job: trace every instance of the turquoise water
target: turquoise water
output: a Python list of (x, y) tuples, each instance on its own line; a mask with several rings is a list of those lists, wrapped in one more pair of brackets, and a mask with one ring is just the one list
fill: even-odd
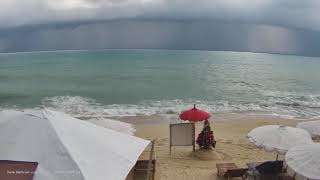
[(150, 114), (179, 112), (195, 103), (200, 107), (212, 112), (264, 112), (274, 115), (279, 115), (294, 118), (320, 118), (320, 58), (252, 53), (227, 52), (188, 51), (147, 50), (103, 50), (99, 51), (71, 51), (41, 52), (6, 54), (0, 54), (0, 109), (32, 109), (46, 106), (51, 108), (85, 116), (104, 116)]

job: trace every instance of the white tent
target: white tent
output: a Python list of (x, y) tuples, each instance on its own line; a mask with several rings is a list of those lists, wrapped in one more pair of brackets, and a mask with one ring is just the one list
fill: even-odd
[(265, 150), (270, 152), (275, 151), (280, 154), (284, 154), (292, 147), (296, 145), (303, 144), (308, 144), (313, 143), (310, 134), (306, 131), (302, 129), (292, 127), (275, 125), (268, 125), (264, 126), (258, 127), (250, 131), (247, 136), (249, 140), (257, 146), (265, 149)]
[(297, 124), (297, 127), (300, 128), (307, 130), (311, 135), (311, 136), (315, 138), (315, 137), (319, 137), (320, 135), (320, 122), (319, 120), (317, 121), (313, 121), (301, 122)]
[(288, 151), (285, 157), (285, 159), (287, 167), (287, 171), (290, 176), (294, 176), (296, 180), (320, 180), (320, 144), (316, 143), (311, 144), (295, 146)]
[(0, 160), (33, 161), (40, 163), (35, 173), (34, 180), (123, 180), (127, 175), (149, 142), (139, 138), (121, 133), (83, 121), (73, 118), (63, 113), (47, 110), (42, 113), (36, 113), (30, 114), (14, 111), (6, 111), (0, 113)]

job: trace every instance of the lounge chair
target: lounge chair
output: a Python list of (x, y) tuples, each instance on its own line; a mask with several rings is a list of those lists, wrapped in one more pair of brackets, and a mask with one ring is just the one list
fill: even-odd
[(38, 164), (37, 162), (30, 162), (16, 161), (0, 160), (0, 179), (3, 180), (32, 180)]
[(237, 177), (242, 177), (240, 178), (245, 179), (246, 177), (246, 173), (248, 169), (249, 168), (238, 168), (235, 163), (218, 163), (217, 165), (216, 163), (217, 171), (217, 176), (220, 178), (225, 178), (229, 180), (229, 179)]
[(281, 175), (280, 177), (279, 175), (279, 180), (295, 180), (295, 178), (293, 177), (291, 177), (287, 175)]
[(267, 161), (265, 162), (247, 163), (248, 166), (250, 170), (248, 172), (248, 176), (250, 176), (254, 178), (252, 179), (263, 180), (271, 180), (269, 179), (277, 180), (283, 172), (283, 161)]
[(153, 180), (155, 175), (156, 162), (154, 150), (155, 140), (152, 140), (150, 144), (146, 147), (145, 151), (141, 154), (134, 168), (134, 179), (143, 179), (148, 180), (152, 179)]

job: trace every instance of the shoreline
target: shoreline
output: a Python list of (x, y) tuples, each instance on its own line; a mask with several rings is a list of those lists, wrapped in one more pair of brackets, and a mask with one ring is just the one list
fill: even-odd
[[(272, 121), (277, 120), (298, 122), (303, 121), (309, 121), (320, 120), (320, 119), (304, 119), (290, 118), (286, 118), (283, 116), (269, 114), (262, 112), (227, 112), (225, 113), (215, 113), (209, 118), (210, 122), (210, 123), (221, 122), (245, 121), (251, 120), (254, 121), (259, 120)], [(132, 125), (139, 126), (157, 125), (175, 123), (179, 123), (184, 122), (179, 119), (179, 114), (157, 114), (153, 115), (147, 115), (125, 116), (116, 116), (108, 117), (108, 119), (113, 119), (132, 124)]]

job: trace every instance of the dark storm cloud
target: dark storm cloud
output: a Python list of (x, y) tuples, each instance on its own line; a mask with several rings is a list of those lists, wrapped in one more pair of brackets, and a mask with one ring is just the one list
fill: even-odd
[(320, 56), (320, 47), (319, 49), (320, 36), (317, 31), (311, 31), (285, 28), (277, 26), (246, 24), (232, 22), (200, 20), (196, 21), (170, 21), (164, 20), (160, 21), (148, 20), (119, 20), (101, 23), (87, 24), (75, 24), (54, 26), (36, 27), (22, 30), (18, 29), (0, 32), (0, 51), (4, 52), (50, 50), (77, 49), (93, 49), (116, 48), (149, 48), (172, 49), (214, 50), (244, 51), (277, 53), (288, 54), (297, 54), (315, 56)]
[(196, 1), (192, 0), (25, 0), (21, 1), (15, 0), (2, 0), (0, 4), (0, 52), (32, 51), (45, 50), (72, 49), (130, 48), (194, 49), (205, 50), (220, 50), (266, 52), (320, 56), (320, 39), (319, 35), (320, 25), (320, 0), (200, 0)]
[(232, 20), (239, 22), (265, 24), (271, 25), (292, 26), (298, 28), (320, 30), (320, 4), (319, 0), (196, 0), (198, 1), (190, 0), (26, 0), (22, 1), (18, 0), (2, 0), (0, 4), (1, 9), (0, 14), (0, 26), (14, 26), (36, 24), (43, 24), (55, 22), (87, 21), (116, 19), (121, 18), (147, 18), (186, 19), (201, 19)]

